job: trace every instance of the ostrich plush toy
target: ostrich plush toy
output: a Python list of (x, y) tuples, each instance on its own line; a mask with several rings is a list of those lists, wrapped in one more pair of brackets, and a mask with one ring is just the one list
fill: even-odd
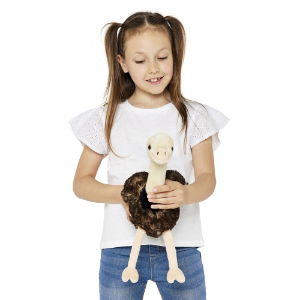
[(158, 133), (147, 140), (147, 150), (150, 161), (149, 173), (145, 172), (137, 172), (130, 176), (125, 182), (121, 195), (124, 201), (128, 206), (130, 214), (129, 219), (133, 224), (137, 230), (130, 254), (128, 265), (123, 271), (122, 276), (122, 281), (126, 283), (129, 279), (134, 283), (138, 282), (139, 276), (136, 268), (136, 264), (139, 253), (142, 240), (145, 234), (154, 237), (158, 237), (162, 235), (166, 248), (169, 266), (169, 270), (167, 274), (167, 282), (172, 283), (176, 280), (181, 283), (185, 282), (185, 277), (182, 271), (178, 268), (176, 252), (172, 237), (171, 230), (176, 224), (179, 217), (179, 208), (171, 209), (152, 209), (147, 197), (148, 193), (152, 192), (153, 188), (158, 185), (164, 185), (166, 179), (180, 182), (182, 184), (187, 184), (183, 176), (177, 170), (167, 170), (167, 164), (173, 153), (173, 141), (171, 137), (163, 133)]

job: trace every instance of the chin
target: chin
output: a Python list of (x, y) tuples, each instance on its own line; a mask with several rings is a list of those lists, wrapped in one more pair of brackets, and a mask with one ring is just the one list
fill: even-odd
[(162, 94), (164, 91), (164, 89), (156, 91), (148, 91), (149, 94), (158, 95)]
[(149, 88), (148, 86), (145, 90), (149, 93), (154, 94), (159, 94), (163, 93), (167, 86), (168, 85), (163, 84), (165, 85), (159, 87), (155, 87), (155, 86), (151, 88), (151, 87)]

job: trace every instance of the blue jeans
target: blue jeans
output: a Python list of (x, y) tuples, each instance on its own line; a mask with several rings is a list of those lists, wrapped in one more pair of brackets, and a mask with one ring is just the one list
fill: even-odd
[(147, 281), (151, 280), (155, 282), (161, 295), (163, 300), (206, 300), (206, 294), (205, 279), (200, 250), (197, 250), (197, 247), (176, 247), (178, 267), (181, 269), (185, 276), (185, 283), (180, 283), (176, 280), (172, 283), (167, 283), (167, 273), (169, 269), (166, 248), (161, 246), (151, 245), (141, 245), (136, 267), (139, 274), (139, 279), (137, 283), (133, 283), (129, 280), (124, 283), (121, 278), (123, 270), (127, 267), (131, 250), (131, 246), (108, 248), (101, 249), (101, 255), (99, 275), (99, 284), (100, 300), (139, 300), (143, 299)]

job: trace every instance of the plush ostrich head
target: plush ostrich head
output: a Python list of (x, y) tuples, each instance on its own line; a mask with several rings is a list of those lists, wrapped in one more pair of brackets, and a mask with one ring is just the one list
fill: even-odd
[(173, 151), (173, 139), (169, 136), (166, 134), (162, 133), (158, 133), (150, 137), (147, 141), (148, 155), (151, 161), (156, 164), (161, 165), (167, 164), (167, 163), (170, 159), (172, 157)]

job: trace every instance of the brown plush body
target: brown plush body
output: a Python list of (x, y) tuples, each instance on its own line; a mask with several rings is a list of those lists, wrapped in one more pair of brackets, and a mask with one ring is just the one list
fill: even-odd
[[(157, 237), (161, 236), (163, 232), (170, 230), (175, 226), (180, 214), (179, 208), (171, 209), (152, 209), (151, 204), (148, 200), (145, 188), (148, 176), (148, 172), (136, 172), (125, 181), (121, 195), (123, 199), (129, 206), (129, 211), (131, 215), (130, 220), (136, 228), (140, 227), (144, 230), (148, 236)], [(188, 184), (180, 173), (175, 170), (166, 170), (166, 179), (179, 182), (182, 184)]]

